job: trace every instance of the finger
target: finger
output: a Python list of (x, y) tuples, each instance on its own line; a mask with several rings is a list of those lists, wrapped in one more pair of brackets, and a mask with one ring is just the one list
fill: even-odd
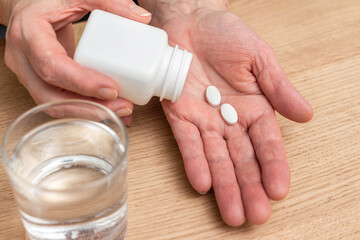
[[(80, 104), (72, 104), (67, 105), (55, 106), (47, 110), (46, 113), (51, 116), (55, 118), (79, 118), (77, 117), (85, 118), (89, 120), (98, 121), (102, 121), (106, 120), (111, 119), (110, 114), (90, 105)], [(117, 99), (118, 100), (108, 101), (109, 102), (113, 102), (112, 105), (116, 104), (120, 106), (120, 110), (116, 111), (112, 110), (124, 123), (125, 125), (130, 126), (132, 122), (132, 116), (128, 115), (132, 111), (128, 111), (128, 108), (121, 108), (121, 105), (125, 105), (127, 103), (123, 101), (125, 100)], [(77, 99), (91, 101), (103, 105), (111, 110), (108, 106), (106, 106), (110, 104), (102, 104), (96, 101), (89, 99), (83, 98), (79, 95), (78, 97), (74, 96), (68, 99), (67, 96), (57, 96), (56, 100), (52, 100), (51, 102), (65, 100), (70, 100)], [(126, 111), (126, 114), (119, 114), (118, 111)]]
[(219, 209), (224, 222), (231, 226), (239, 226), (243, 224), (246, 219), (242, 202), (239, 186), (236, 179), (233, 163), (231, 161), (227, 148), (226, 143), (222, 136), (221, 136), (216, 133), (202, 132), (202, 137), (204, 145), (205, 154), (208, 161), (211, 173), (213, 185), (213, 188)]
[(39, 23), (39, 29), (29, 29), (29, 34), (33, 38), (27, 42), (27, 49), (26, 53), (30, 63), (38, 76), (51, 85), (77, 93), (84, 96), (95, 97), (100, 99), (113, 100), (117, 98), (119, 90), (118, 84), (112, 79), (103, 74), (88, 68), (82, 66), (69, 57), (64, 49), (58, 41), (50, 26), (47, 26), (43, 23)]
[(286, 155), (280, 130), (277, 121), (273, 112), (269, 112), (259, 118), (249, 129), (249, 135), (262, 171), (262, 175), (263, 185), (269, 197), (274, 200), (279, 200), (285, 197), (289, 191), (290, 179), (290, 174), (288, 165), (286, 159)]
[(149, 23), (151, 19), (151, 13), (150, 13), (141, 7), (137, 5), (131, 0), (106, 0), (108, 1), (100, 0), (86, 0), (85, 2), (84, 0), (84, 5), (87, 9), (87, 10), (91, 11), (95, 9), (99, 9), (115, 14), (134, 20), (145, 23)]
[(75, 48), (74, 31), (72, 25), (73, 24), (67, 24), (67, 25), (57, 31), (56, 32), (57, 39), (66, 51), (68, 56), (72, 58), (73, 58), (75, 52)]
[(271, 207), (269, 199), (263, 188), (260, 169), (250, 140), (246, 130), (236, 125), (226, 129), (226, 135), (227, 145), (232, 160), (235, 166), (236, 177), (241, 190), (241, 194), (247, 218), (252, 224), (263, 224), (268, 220), (271, 214)]
[[(112, 112), (110, 111), (104, 111), (93, 105), (85, 104), (87, 102), (74, 102), (72, 98), (67, 104), (66, 101), (61, 101), (62, 105), (57, 105), (55, 104), (51, 107), (45, 110), (45, 113), (54, 118), (84, 118), (88, 120), (106, 123), (107, 124), (112, 124), (116, 121)], [(123, 117), (119, 116), (123, 122), (126, 126), (130, 126), (132, 122), (132, 115)], [(67, 100), (65, 99), (61, 99), (56, 101), (58, 104), (60, 100)], [(84, 100), (90, 100), (86, 99), (81, 99)]]
[(121, 119), (124, 123), (126, 126), (130, 126), (132, 124), (133, 120), (133, 116), (131, 115), (127, 116), (121, 117)]
[[(34, 94), (38, 94), (38, 92), (34, 93), (32, 89), (29, 91), (38, 104), (57, 101), (77, 99), (91, 101), (103, 105), (111, 110), (119, 117), (123, 120), (125, 124), (129, 126), (132, 122), (132, 105), (128, 100), (118, 98), (118, 99), (110, 101), (96, 99), (82, 96), (71, 92), (58, 90), (54, 86), (54, 89), (48, 90), (45, 95), (40, 98), (34, 97)], [(104, 120), (109, 117), (101, 111), (97, 111), (93, 108), (80, 105), (78, 106), (73, 106), (69, 105), (69, 106), (54, 107), (49, 114), (53, 117), (59, 118), (80, 117), (85, 117), (92, 120), (97, 121)]]
[(208, 163), (205, 157), (203, 143), (198, 129), (193, 123), (189, 122), (183, 120), (175, 119), (171, 116), (166, 116), (169, 120), (173, 133), (178, 145), (180, 151), (183, 158), (184, 166), (186, 172), (190, 183), (196, 191), (203, 194), (207, 193), (210, 189), (212, 184), (210, 171), (209, 168)]
[(255, 56), (254, 64), (252, 68), (253, 72), (257, 79), (261, 89), (276, 110), (285, 117), (294, 121), (301, 122), (307, 122), (313, 117), (313, 110), (309, 104), (290, 82), (278, 62), (271, 48), (265, 43), (261, 43), (258, 52)]
[[(96, 99), (87, 97), (58, 88), (50, 85), (41, 80), (35, 73), (26, 60), (23, 60), (21, 65), (22, 67), (17, 71), (17, 75), (19, 80), (26, 79), (26, 81), (23, 80), (25, 86), (37, 104), (41, 104), (53, 101), (65, 100), (70, 99), (80, 99), (84, 100), (93, 101), (103, 105), (107, 107), (111, 110), (115, 112), (118, 117), (122, 117), (127, 116), (125, 124), (130, 124), (132, 120), (131, 116), (130, 116), (133, 110), (133, 104), (127, 100), (118, 98), (118, 99), (110, 101)], [(68, 110), (63, 110), (58, 113), (51, 113), (59, 117), (64, 116), (73, 116), (73, 114), (80, 111), (73, 111), (73, 108)], [(84, 111), (84, 115), (89, 115), (88, 112), (90, 111)]]
[[(91, 101), (102, 105), (108, 108), (114, 112), (118, 117), (123, 118), (125, 124), (129, 126), (132, 122), (132, 117), (133, 105), (128, 101), (124, 99), (119, 98), (115, 100), (107, 101), (109, 100), (101, 100), (87, 97), (74, 93), (67, 91), (63, 91), (54, 87), (44, 89), (38, 88), (40, 89), (35, 90), (31, 88), (29, 91), (32, 96), (40, 94), (39, 90), (45, 90), (46, 92), (41, 92), (42, 95), (41, 98), (37, 97), (33, 97), (38, 104), (49, 102), (64, 100), (78, 99)], [(97, 112), (90, 108), (82, 108), (75, 106), (76, 107), (67, 106), (69, 107), (55, 108), (52, 116), (59, 118), (68, 117), (86, 116), (88, 117), (93, 116), (93, 120), (101, 120), (106, 119), (106, 116), (103, 117), (102, 113)]]

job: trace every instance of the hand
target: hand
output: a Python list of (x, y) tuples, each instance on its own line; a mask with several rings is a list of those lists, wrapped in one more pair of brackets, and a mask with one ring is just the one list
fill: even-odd
[[(115, 112), (120, 117), (127, 116), (132, 113), (133, 105), (128, 101), (117, 97), (120, 90), (117, 83), (112, 79), (98, 72), (81, 66), (72, 59), (75, 50), (74, 35), (71, 23), (81, 18), (88, 12), (94, 9), (102, 9), (144, 23), (148, 23), (152, 17), (147, 11), (137, 6), (130, 0), (116, 0), (110, 1), (96, 0), (74, 1), (57, 0), (53, 1), (45, 0), (13, 0), (9, 5), (9, 0), (5, 0), (11, 16), (8, 21), (8, 30), (6, 39), (5, 58), (6, 65), (16, 74), (20, 82), (25, 86), (37, 104), (51, 101), (74, 98), (92, 100), (107, 106)], [(129, 125), (132, 120), (131, 116), (122, 119)]]
[[(286, 117), (297, 122), (305, 122), (311, 119), (313, 113), (311, 107), (290, 83), (277, 61), (271, 48), (236, 16), (228, 12), (205, 7), (182, 16), (178, 13), (172, 18), (167, 17), (164, 22), (160, 16), (154, 16), (154, 23), (166, 30), (172, 45), (177, 44), (194, 53), (192, 65), (180, 101), (173, 103), (164, 100), (162, 105), (181, 152), (189, 181), (198, 192), (205, 193), (212, 187), (223, 219), (229, 226), (240, 226), (246, 219), (255, 224), (263, 224), (271, 215), (270, 199), (279, 200), (288, 195), (290, 175), (281, 134), (275, 115), (274, 110)], [(233, 126), (227, 125), (222, 118), (219, 109), (211, 107), (205, 100), (205, 91), (208, 85), (215, 85), (222, 93), (222, 103), (230, 103), (237, 110), (239, 118), (238, 123)]]

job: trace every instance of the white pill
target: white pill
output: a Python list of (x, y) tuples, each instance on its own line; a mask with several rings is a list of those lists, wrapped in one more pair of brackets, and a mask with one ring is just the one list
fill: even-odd
[(221, 101), (221, 95), (218, 89), (214, 86), (208, 86), (206, 92), (206, 98), (208, 102), (211, 106), (215, 107), (219, 105)]
[(230, 125), (235, 125), (237, 123), (238, 119), (238, 115), (234, 107), (229, 104), (226, 103), (221, 106), (221, 114), (226, 123), (228, 123)]

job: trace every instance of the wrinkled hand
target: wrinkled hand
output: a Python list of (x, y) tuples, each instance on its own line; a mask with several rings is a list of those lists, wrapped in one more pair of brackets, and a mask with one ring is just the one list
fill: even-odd
[[(100, 9), (145, 23), (149, 23), (151, 16), (145, 10), (137, 6), (130, 0), (115, 0), (111, 1), (95, 0), (76, 1), (60, 0), (51, 1), (47, 0), (13, 0), (13, 7), (11, 11), (6, 39), (5, 60), (6, 64), (17, 76), (20, 82), (25, 86), (37, 104), (51, 101), (76, 98), (96, 101), (110, 108), (121, 117), (130, 115), (134, 106), (128, 101), (117, 97), (120, 90), (117, 83), (112, 79), (93, 70), (81, 66), (72, 60), (75, 49), (74, 35), (71, 23), (81, 18), (88, 12), (94, 9)], [(129, 125), (132, 120), (131, 116), (122, 119)]]
[[(183, 157), (186, 173), (191, 184), (199, 193), (206, 193), (212, 187), (223, 219), (228, 225), (237, 226), (243, 224), (246, 219), (255, 224), (265, 223), (271, 214), (270, 200), (280, 200), (288, 194), (290, 175), (281, 134), (275, 115), (274, 110), (286, 117), (297, 122), (306, 122), (312, 118), (312, 109), (291, 84), (278, 63), (271, 48), (236, 16), (228, 12), (205, 8), (193, 12), (187, 16), (175, 17), (160, 25), (168, 32), (170, 41), (181, 46), (195, 54), (186, 84), (180, 100), (174, 104), (163, 100), (163, 107)], [(239, 119), (237, 124), (233, 126), (227, 125), (221, 117), (220, 108), (213, 108), (205, 101), (205, 90), (208, 85), (215, 85), (222, 93), (222, 103), (229, 103), (234, 106), (238, 113)]]

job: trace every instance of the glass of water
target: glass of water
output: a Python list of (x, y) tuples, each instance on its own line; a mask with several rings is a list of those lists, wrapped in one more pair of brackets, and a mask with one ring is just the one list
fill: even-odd
[(29, 239), (44, 240), (76, 239), (80, 240), (105, 239), (116, 240), (125, 238), (127, 223), (127, 157), (128, 141), (126, 127), (112, 111), (99, 104), (88, 101), (78, 100), (67, 100), (38, 106), (21, 115), (10, 127), (3, 140), (2, 153), (3, 163), (9, 176), (27, 234)]

